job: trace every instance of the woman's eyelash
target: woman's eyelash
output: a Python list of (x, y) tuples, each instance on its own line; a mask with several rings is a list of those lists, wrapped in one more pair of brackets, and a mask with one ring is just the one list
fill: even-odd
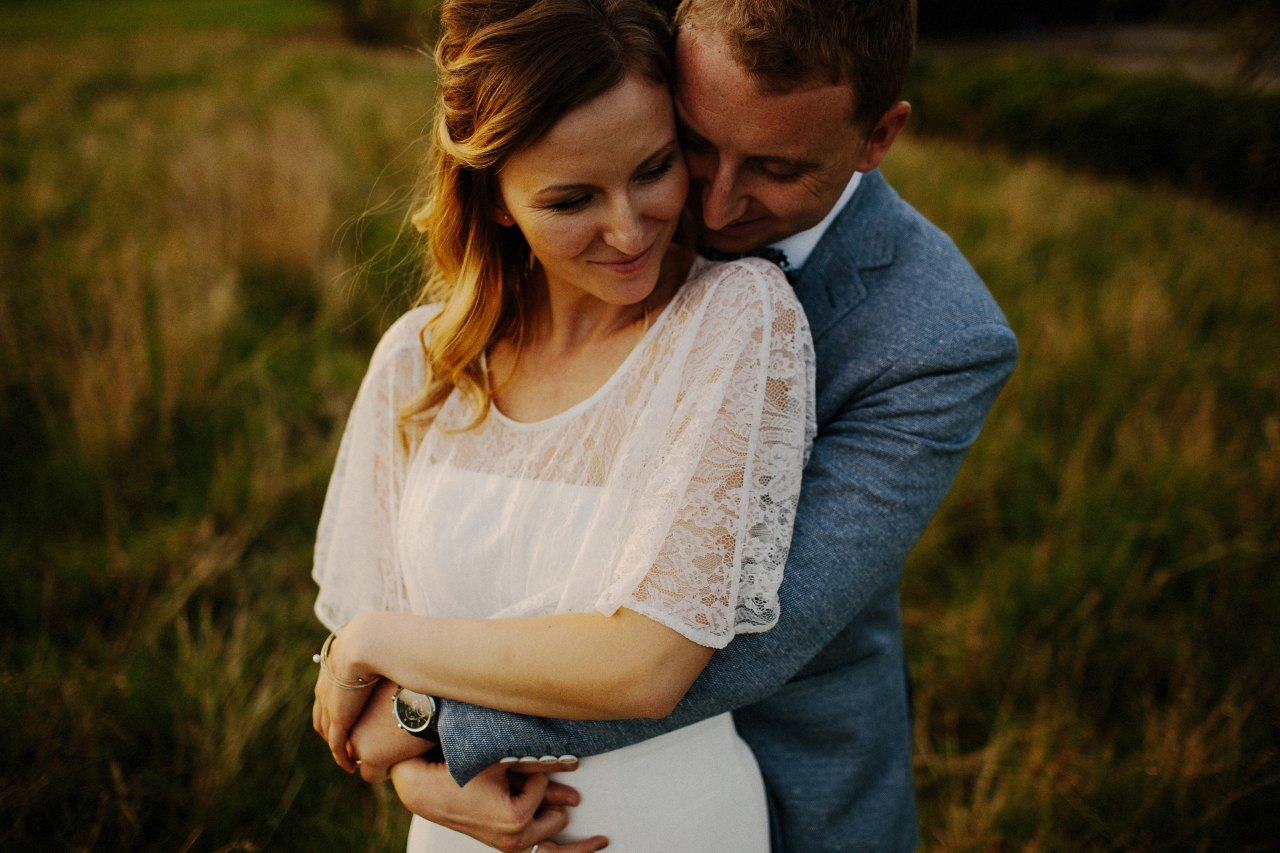
[(668, 158), (658, 165), (640, 174), (637, 178), (643, 181), (649, 181), (658, 179), (670, 171), (674, 162), (672, 158)]
[(579, 209), (585, 206), (590, 201), (590, 196), (583, 195), (546, 205), (547, 209), (558, 212), (567, 212)]
[[(544, 204), (545, 209), (555, 212), (573, 212), (586, 206), (591, 201), (592, 195), (582, 195), (559, 201)], [(674, 164), (674, 158), (668, 158), (659, 164), (640, 173), (636, 176), (636, 180), (647, 183), (659, 180), (671, 170)]]

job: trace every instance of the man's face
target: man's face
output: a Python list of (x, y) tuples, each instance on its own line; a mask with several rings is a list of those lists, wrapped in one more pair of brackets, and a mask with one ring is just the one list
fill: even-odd
[(680, 32), (676, 47), (676, 110), (690, 178), (690, 206), (701, 221), (703, 237), (712, 247), (726, 252), (743, 252), (773, 243), (816, 225), (828, 214), (862, 160), (867, 134), (853, 122), (853, 94), (849, 85), (807, 84), (787, 93), (763, 93), (732, 57), (725, 41), (718, 33), (695, 29)]

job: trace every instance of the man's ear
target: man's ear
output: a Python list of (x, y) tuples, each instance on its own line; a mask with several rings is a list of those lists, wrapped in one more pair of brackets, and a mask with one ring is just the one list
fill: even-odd
[(868, 172), (878, 167), (888, 153), (898, 135), (906, 125), (911, 113), (911, 105), (905, 101), (898, 101), (884, 113), (869, 133), (856, 170), (860, 172)]

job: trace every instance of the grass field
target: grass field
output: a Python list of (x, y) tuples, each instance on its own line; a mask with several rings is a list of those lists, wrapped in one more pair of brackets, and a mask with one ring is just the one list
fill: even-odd
[(278, 35), (332, 23), (335, 15), (321, 0), (153, 0), (7, 0), (0, 18), (0, 40), (58, 40), (79, 39), (87, 35), (121, 36), (147, 32), (167, 32), (173, 34), (223, 29)]
[[(0, 223), (0, 501), (0, 714), (10, 734), (0, 747), (0, 848), (7, 850), (399, 849), (406, 817), (386, 790), (370, 790), (338, 772), (308, 725), (311, 654), (322, 635), (311, 614), (310, 545), (339, 431), (374, 341), (404, 305), (414, 277), (409, 246), (397, 241), (432, 86), (428, 63), (410, 51), (364, 52), (297, 27), (329, 24), (323, 6), (290, 0), (238, 19), (222, 4), (193, 2), (163, 26), (105, 24), (89, 2), (78, 25), (25, 3), (0, 9)], [(945, 506), (910, 559), (903, 598), (916, 688), (916, 768), (924, 848), (932, 850), (1263, 850), (1280, 837), (1280, 539), (1280, 223), (1183, 196), (1174, 188), (1133, 187), (935, 141), (906, 138), (885, 170), (901, 193), (952, 234), (988, 282), (1018, 331), (1024, 355)]]

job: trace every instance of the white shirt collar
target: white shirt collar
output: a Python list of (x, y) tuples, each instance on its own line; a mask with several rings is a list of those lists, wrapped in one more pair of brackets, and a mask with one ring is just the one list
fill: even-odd
[(848, 203), (860, 183), (863, 173), (855, 171), (835, 204), (823, 220), (811, 228), (774, 243), (771, 247), (782, 251), (785, 255), (790, 268), (798, 270), (803, 267), (824, 234), (839, 213)]

